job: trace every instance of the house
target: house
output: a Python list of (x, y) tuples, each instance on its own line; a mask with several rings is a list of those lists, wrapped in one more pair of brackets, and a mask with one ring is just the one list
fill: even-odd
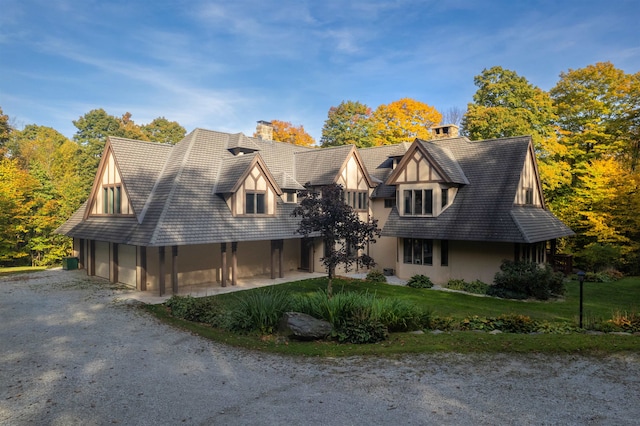
[(322, 239), (305, 238), (295, 232), (299, 223), (291, 214), (297, 203), (298, 192), (307, 184), (318, 187), (336, 182), (345, 188), (345, 200), (365, 219), (370, 216), (378, 219), (383, 236), (368, 249), (381, 268), (392, 270), (401, 278), (423, 273), (441, 284), (453, 278), (491, 282), (503, 259), (526, 259), (544, 264), (548, 248), (555, 248), (554, 240), (574, 233), (545, 209), (531, 138), (523, 137), (472, 142), (457, 135), (457, 126), (443, 126), (433, 129), (437, 139), (363, 149), (347, 146), (319, 149), (272, 141), (270, 122), (258, 122), (257, 137), (196, 129), (174, 146), (112, 137), (108, 138), (89, 199), (57, 232), (73, 237), (74, 254), (89, 274), (134, 286), (142, 291), (177, 293), (180, 286), (216, 282), (234, 285), (239, 278), (267, 275), (281, 277), (294, 270), (324, 271)]

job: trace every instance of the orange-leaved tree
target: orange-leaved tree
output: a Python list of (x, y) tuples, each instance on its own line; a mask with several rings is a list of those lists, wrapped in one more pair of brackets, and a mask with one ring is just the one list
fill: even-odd
[(310, 146), (315, 145), (315, 141), (313, 137), (307, 133), (302, 125), (294, 126), (291, 122), (287, 122), (278, 120), (270, 120), (273, 127), (273, 140), (283, 142), (304, 146)]
[(386, 145), (395, 144), (403, 142), (410, 142), (417, 138), (428, 140), (431, 139), (431, 127), (440, 123), (442, 119), (442, 114), (433, 107), (421, 102), (408, 98), (404, 98), (385, 105), (380, 105), (374, 112), (371, 119), (373, 123), (374, 145)]

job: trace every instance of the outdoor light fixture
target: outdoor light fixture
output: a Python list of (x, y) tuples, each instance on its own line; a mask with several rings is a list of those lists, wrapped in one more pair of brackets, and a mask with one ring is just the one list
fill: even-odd
[(579, 313), (579, 327), (582, 328), (583, 326), (583, 285), (585, 277), (585, 272), (581, 270), (577, 273), (580, 285), (580, 292)]

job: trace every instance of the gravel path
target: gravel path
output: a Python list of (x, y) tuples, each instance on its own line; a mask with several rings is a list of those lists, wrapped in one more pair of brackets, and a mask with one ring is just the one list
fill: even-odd
[(87, 278), (82, 271), (55, 270), (0, 279), (0, 424), (13, 425), (201, 424), (206, 425), (407, 425), (556, 424), (635, 425), (640, 417), (640, 355), (600, 359), (578, 356), (466, 356), (451, 354), (406, 356), (401, 358), (295, 359), (235, 349), (205, 340), (159, 323), (122, 298), (131, 290), (115, 288), (103, 281)]

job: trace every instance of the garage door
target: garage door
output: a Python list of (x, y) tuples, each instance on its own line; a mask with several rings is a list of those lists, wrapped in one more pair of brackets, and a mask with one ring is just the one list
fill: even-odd
[(110, 260), (109, 251), (109, 243), (96, 241), (95, 244), (95, 274), (96, 276), (109, 279), (110, 278), (109, 271), (109, 258)]
[(118, 278), (120, 282), (136, 287), (136, 247), (131, 245), (121, 245), (118, 246)]

